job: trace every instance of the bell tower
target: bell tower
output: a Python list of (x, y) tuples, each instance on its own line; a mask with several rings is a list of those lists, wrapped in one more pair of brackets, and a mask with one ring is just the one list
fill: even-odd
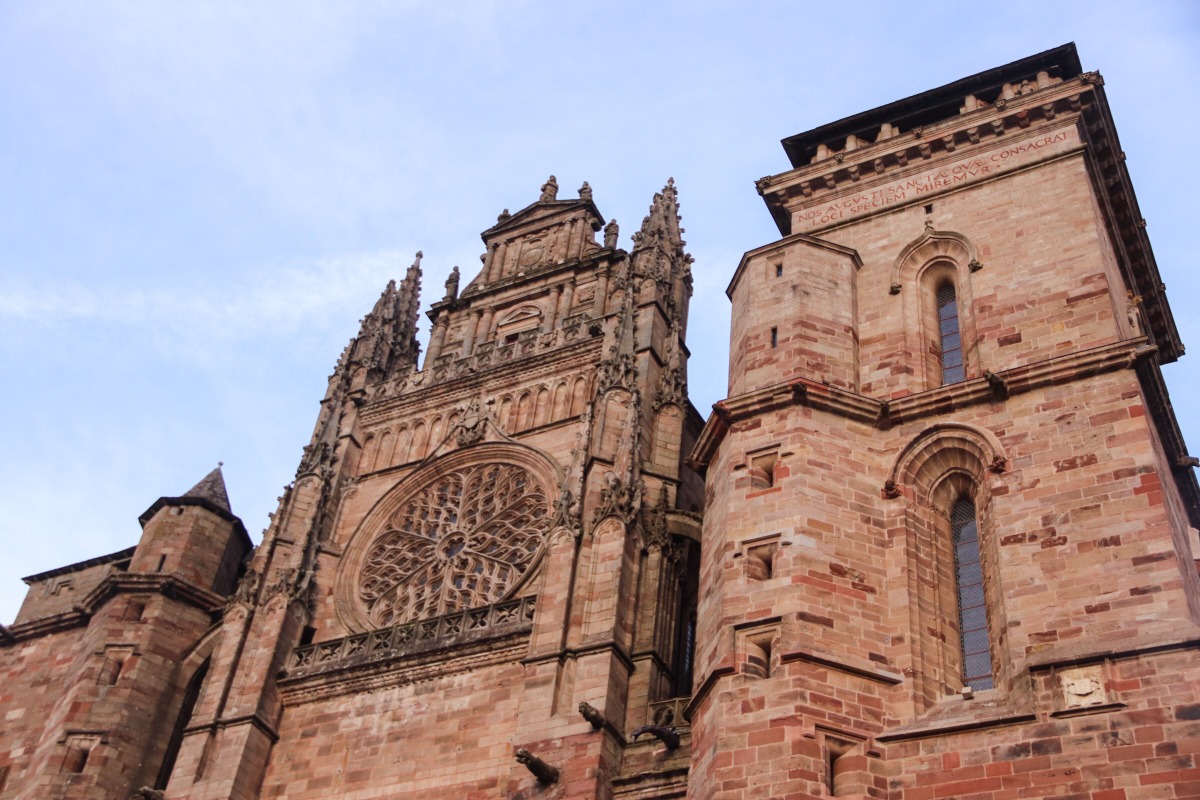
[[(1121, 741), (1196, 739), (1193, 715), (1200, 594), (1194, 548), (1200, 496), (1159, 369), (1183, 354), (1098, 75), (1082, 71), (1074, 45), (1066, 45), (783, 140), (792, 168), (756, 182), (782, 237), (746, 253), (732, 275), (730, 397), (717, 404), (692, 458), (707, 477), (690, 798), (825, 797), (1046, 796), (1117, 797), (1149, 783), (1190, 797), (1196, 784), (1154, 761), (1125, 764), (1088, 732), (1122, 730)], [(1189, 710), (1166, 710), (1166, 696)]]

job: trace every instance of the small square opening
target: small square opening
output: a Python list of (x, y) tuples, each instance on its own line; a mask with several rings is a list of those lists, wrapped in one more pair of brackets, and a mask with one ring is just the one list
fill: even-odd
[(770, 677), (772, 669), (772, 647), (774, 631), (764, 631), (759, 633), (748, 635), (745, 640), (745, 658), (743, 673), (748, 677), (762, 679)]
[(779, 456), (775, 451), (751, 457), (749, 471), (752, 488), (758, 490), (770, 488), (776, 484), (776, 468)]
[(146, 604), (144, 601), (131, 599), (126, 606), (123, 617), (124, 621), (134, 622), (138, 622), (142, 621), (146, 608)]

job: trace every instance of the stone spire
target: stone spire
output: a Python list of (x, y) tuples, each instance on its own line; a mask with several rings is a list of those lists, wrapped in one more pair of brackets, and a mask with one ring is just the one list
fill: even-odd
[(416, 340), (421, 275), (420, 262), (424, 254), (418, 252), (405, 277), (398, 286), (394, 280), (389, 282), (371, 312), (363, 319), (359, 334), (352, 346), (349, 366), (356, 364), (367, 368), (367, 383), (374, 383), (389, 378), (400, 369), (412, 367), (417, 361), (419, 346)]
[(644, 219), (640, 230), (633, 236), (635, 248), (649, 247), (659, 244), (670, 249), (681, 249), (685, 244), (682, 239), (683, 230), (680, 226), (680, 219), (678, 207), (678, 197), (673, 178), (669, 178), (662, 191), (654, 195), (648, 214)]
[(668, 310), (668, 315), (672, 323), (678, 326), (680, 335), (686, 330), (687, 311), (692, 289), (691, 263), (694, 259), (685, 251), (677, 191), (673, 178), (669, 178), (662, 191), (654, 195), (649, 211), (640, 228), (633, 236), (633, 248), (632, 252), (633, 274), (641, 278), (650, 277), (656, 282), (659, 298)]
[(219, 462), (217, 467), (210, 472), (194, 486), (185, 493), (183, 497), (202, 499), (210, 502), (225, 512), (232, 513), (223, 476), (222, 469), (223, 464)]
[(363, 318), (358, 336), (352, 339), (342, 353), (330, 379), (311, 443), (306, 449), (297, 473), (302, 474), (332, 461), (343, 424), (346, 401), (362, 397), (368, 388), (412, 369), (418, 361), (420, 348), (415, 336), (419, 305), (422, 253), (418, 251), (414, 261), (398, 286), (394, 280), (389, 282), (370, 313)]

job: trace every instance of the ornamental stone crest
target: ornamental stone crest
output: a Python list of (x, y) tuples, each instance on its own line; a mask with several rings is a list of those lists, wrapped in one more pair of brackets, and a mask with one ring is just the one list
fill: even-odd
[(356, 535), (339, 570), (337, 596), (339, 612), (352, 629), (378, 629), (497, 603), (518, 589), (537, 562), (554, 524), (554, 485), (532, 465), (504, 459), (491, 460), (474, 448), (444, 457), (398, 489), (395, 502), (386, 503), (366, 520)]

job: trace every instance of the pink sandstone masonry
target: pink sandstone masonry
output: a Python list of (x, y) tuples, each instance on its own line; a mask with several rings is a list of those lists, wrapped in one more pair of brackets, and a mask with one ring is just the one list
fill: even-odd
[(136, 547), (32, 576), (19, 618), (0, 632), (0, 800), (12, 798), (618, 800), (854, 797), (881, 800), (1160, 800), (1200, 797), (1200, 584), (1196, 548), (1200, 493), (1159, 370), (1183, 354), (1097, 73), (1084, 72), (1069, 44), (783, 140), (792, 168), (756, 182), (781, 238), (749, 251), (732, 270), (729, 393), (705, 421), (688, 399), (686, 331), (693, 273), (670, 180), (626, 245), (585, 184), (565, 200), (553, 175), (532, 203), (485, 229), (479, 273), (452, 271), (428, 312), (433, 331), (423, 359), (415, 338), (424, 255), (386, 288), (337, 363), (301, 462), (257, 548), (230, 507), (219, 467), (182, 496), (160, 498), (143, 515)]

